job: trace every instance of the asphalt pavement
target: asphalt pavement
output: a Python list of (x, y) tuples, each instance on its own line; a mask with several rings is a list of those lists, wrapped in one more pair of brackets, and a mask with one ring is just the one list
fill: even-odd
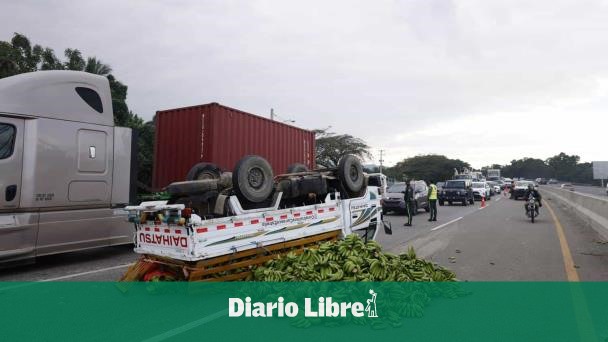
[[(566, 207), (551, 199), (550, 194), (544, 197), (545, 204), (535, 222), (531, 223), (525, 215), (522, 201), (516, 201), (497, 195), (481, 210), (479, 201), (473, 206), (439, 207), (438, 222), (427, 222), (428, 214), (422, 213), (414, 217), (414, 227), (402, 227), (405, 217), (392, 215), (387, 216), (393, 227), (393, 235), (389, 236), (379, 233), (378, 241), (387, 249), (394, 253), (403, 253), (412, 245), (418, 254), (454, 271), (460, 280), (483, 281), (564, 281), (568, 279), (565, 266), (566, 262), (558, 234), (558, 224), (562, 227), (574, 264), (573, 270), (582, 281), (608, 280), (608, 242), (603, 240), (592, 227), (581, 221)], [(554, 219), (547, 208), (547, 203), (553, 210), (557, 219)]]
[[(405, 215), (388, 214), (385, 218), (392, 223), (393, 235), (387, 236), (380, 230), (377, 239), (387, 251), (394, 253), (404, 253), (412, 245), (419, 256), (429, 259), (454, 271), (460, 280), (499, 281), (557, 281), (569, 279), (566, 270), (567, 259), (564, 255), (563, 243), (559, 238), (559, 225), (563, 232), (567, 249), (570, 253), (573, 265), (569, 270), (571, 277), (573, 273), (582, 281), (608, 280), (608, 241), (603, 241), (594, 230), (557, 201), (553, 201), (547, 193), (544, 200), (555, 212), (555, 220), (545, 205), (534, 225), (524, 216), (523, 201), (514, 201), (500, 195), (495, 196), (480, 210), (480, 202), (467, 206), (438, 206), (438, 222), (428, 222), (428, 214), (422, 210), (413, 219), (414, 227), (404, 227)], [(133, 246), (118, 246), (38, 258), (36, 264), (0, 270), (0, 281), (116, 281), (139, 256), (132, 251)]]
[[(574, 191), (580, 193), (592, 195), (599, 196), (603, 198), (608, 198), (605, 187), (603, 188), (599, 186), (590, 186), (574, 185)], [(560, 188), (561, 184), (554, 184), (550, 185), (546, 185), (548, 186), (556, 188)]]

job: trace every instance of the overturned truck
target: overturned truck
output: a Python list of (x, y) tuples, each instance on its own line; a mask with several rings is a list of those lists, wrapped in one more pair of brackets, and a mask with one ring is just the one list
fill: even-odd
[(213, 164), (201, 163), (194, 166), (187, 175), (187, 181), (172, 183), (166, 189), (171, 196), (170, 201), (145, 202), (137, 206), (126, 207), (130, 220), (135, 226), (135, 251), (143, 256), (127, 272), (121, 280), (170, 280), (221, 281), (245, 279), (250, 275), (252, 267), (290, 251), (299, 252), (322, 241), (334, 240), (356, 232), (365, 239), (374, 239), (381, 225), (390, 235), (390, 226), (383, 223), (378, 187), (367, 186), (367, 180), (358, 158), (348, 155), (343, 157), (336, 168), (309, 170), (301, 164), (290, 165), (286, 173), (274, 176), (268, 162), (259, 156), (246, 156), (239, 161), (232, 172), (224, 172)]

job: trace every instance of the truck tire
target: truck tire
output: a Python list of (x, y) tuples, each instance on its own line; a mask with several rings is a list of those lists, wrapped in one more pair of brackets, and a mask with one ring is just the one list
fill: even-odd
[(201, 162), (194, 165), (186, 175), (186, 180), (189, 181), (197, 180), (214, 179), (219, 179), (222, 172), (220, 168), (216, 165), (212, 163)]
[(259, 203), (268, 199), (272, 192), (274, 182), (272, 169), (269, 163), (262, 157), (253, 155), (249, 155), (242, 158), (237, 164), (232, 175), (232, 180), (234, 189), (239, 199), (247, 201), (251, 203)]
[(290, 164), (287, 168), (287, 173), (289, 174), (294, 173), (298, 173), (310, 171), (306, 165), (298, 163), (292, 163), (294, 164)]
[(444, 206), (444, 201), (439, 201), (439, 205), (442, 206)]
[(363, 171), (360, 161), (356, 157), (352, 155), (345, 155), (339, 160), (338, 167), (338, 177), (345, 188), (350, 194), (356, 194), (360, 192), (364, 186), (365, 182)]

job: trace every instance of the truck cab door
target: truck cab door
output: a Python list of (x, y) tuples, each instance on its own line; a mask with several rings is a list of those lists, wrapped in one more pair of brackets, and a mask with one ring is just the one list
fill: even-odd
[(0, 117), (0, 209), (19, 208), (20, 193), (21, 189), (21, 180), (23, 157), (23, 146), (24, 120), (5, 117)]
[(39, 215), (35, 212), (19, 212), (21, 193), (24, 140), (24, 120), (0, 115), (0, 262), (25, 260), (34, 257)]

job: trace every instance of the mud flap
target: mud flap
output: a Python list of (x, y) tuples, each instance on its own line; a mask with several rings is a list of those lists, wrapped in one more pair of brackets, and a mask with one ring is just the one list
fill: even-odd
[(382, 222), (384, 227), (384, 231), (386, 235), (392, 235), (392, 226), (390, 221), (385, 221), (383, 220)]

